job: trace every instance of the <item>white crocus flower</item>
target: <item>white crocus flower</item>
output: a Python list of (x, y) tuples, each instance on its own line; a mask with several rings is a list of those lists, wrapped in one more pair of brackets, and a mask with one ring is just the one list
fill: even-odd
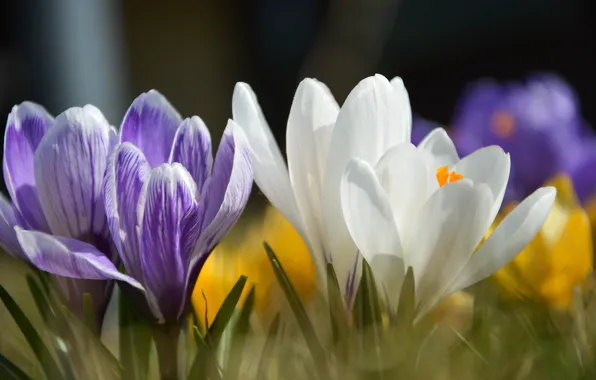
[(481, 149), (460, 160), (452, 143), (443, 129), (435, 129), (416, 147), (408, 143), (394, 146), (377, 163), (356, 158), (350, 161), (341, 181), (341, 200), (346, 223), (357, 247), (370, 264), (391, 305), (396, 306), (402, 281), (409, 266), (413, 268), (416, 290), (416, 309), (418, 317), (424, 315), (450, 294), (473, 284), (489, 276), (512, 260), (534, 237), (545, 221), (552, 207), (557, 192), (551, 187), (540, 188), (527, 198), (505, 218), (489, 237), (477, 248), (490, 228), (501, 206), (510, 171), (510, 157), (500, 147), (492, 146)]
[(348, 163), (356, 158), (372, 166), (393, 146), (410, 142), (411, 114), (408, 96), (401, 79), (396, 78), (390, 82), (383, 76), (377, 75), (363, 80), (352, 90), (341, 109), (328, 89), (324, 84), (313, 79), (305, 79), (299, 85), (291, 109), (287, 127), (287, 153), (288, 169), (267, 123), (255, 95), (247, 84), (240, 83), (236, 86), (233, 99), (233, 118), (245, 131), (253, 152), (254, 179), (259, 187), (273, 205), (292, 223), (308, 244), (321, 277), (325, 275), (325, 263), (332, 262), (348, 303), (359, 277), (358, 250), (350, 236), (342, 213), (340, 195), (340, 181)]

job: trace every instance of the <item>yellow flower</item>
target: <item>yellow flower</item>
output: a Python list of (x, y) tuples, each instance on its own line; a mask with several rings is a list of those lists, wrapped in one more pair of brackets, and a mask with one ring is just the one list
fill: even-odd
[(266, 322), (277, 312), (285, 298), (277, 282), (273, 270), (262, 245), (263, 241), (267, 241), (279, 258), (280, 262), (304, 303), (313, 297), (316, 286), (316, 274), (314, 264), (307, 248), (300, 236), (286, 219), (274, 208), (269, 206), (262, 220), (253, 221), (241, 235), (228, 237), (214, 250), (206, 262), (198, 278), (192, 297), (193, 305), (203, 326), (206, 317), (210, 325), (220, 306), (231, 289), (241, 275), (246, 275), (248, 280), (241, 300), (242, 304), (253, 284), (255, 287), (255, 311), (262, 321)]
[(440, 303), (431, 313), (432, 320), (439, 325), (450, 325), (460, 332), (465, 332), (471, 327), (473, 316), (474, 298), (469, 294), (463, 291), (460, 291), (452, 294)]
[[(541, 230), (533, 241), (509, 264), (495, 274), (495, 278), (507, 296), (518, 298), (526, 298), (545, 303), (551, 307), (559, 309), (569, 309), (575, 288), (583, 286), (593, 267), (593, 255), (590, 223), (587, 213), (580, 205), (574, 192), (571, 180), (566, 176), (560, 175), (551, 180), (551, 185), (556, 187), (557, 191), (556, 201), (550, 214)], [(509, 204), (505, 209), (503, 214), (507, 214), (513, 207)]]

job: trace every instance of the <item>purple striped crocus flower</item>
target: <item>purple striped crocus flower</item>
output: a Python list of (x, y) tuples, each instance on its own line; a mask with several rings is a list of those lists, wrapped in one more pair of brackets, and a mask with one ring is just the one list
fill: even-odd
[[(78, 279), (122, 280), (124, 290), (140, 312), (160, 323), (178, 323), (187, 311), (193, 287), (208, 255), (238, 219), (246, 204), (251, 190), (253, 178), (248, 145), (244, 133), (230, 120), (224, 133), (214, 161), (212, 156), (210, 135), (204, 123), (197, 116), (183, 120), (167, 100), (159, 92), (151, 90), (135, 99), (125, 116), (120, 129), (119, 141), (110, 158), (103, 183), (105, 210), (112, 238), (127, 273), (123, 275), (103, 252), (90, 244), (64, 245), (68, 249), (59, 249), (58, 245), (31, 244), (28, 254), (37, 266), (50, 272)], [(36, 242), (37, 236), (20, 234), (21, 246), (28, 241)]]
[[(30, 102), (25, 102), (12, 109), (6, 125), (3, 158), (3, 169), (4, 179), (13, 203), (0, 196), (0, 246), (11, 255), (34, 265), (43, 257), (38, 255), (40, 251), (50, 255), (59, 252), (67, 253), (75, 247), (92, 247), (94, 252), (100, 252), (105, 261), (114, 266), (117, 261), (117, 253), (112, 243), (105, 213), (102, 191), (102, 183), (109, 156), (115, 142), (116, 132), (97, 108), (89, 105), (82, 108), (70, 108), (55, 119), (41, 106)], [(97, 319), (100, 324), (113, 286), (113, 281), (98, 281), (68, 278), (68, 274), (56, 269), (53, 278), (71, 310), (80, 316), (83, 312), (83, 295), (88, 292), (92, 297)]]

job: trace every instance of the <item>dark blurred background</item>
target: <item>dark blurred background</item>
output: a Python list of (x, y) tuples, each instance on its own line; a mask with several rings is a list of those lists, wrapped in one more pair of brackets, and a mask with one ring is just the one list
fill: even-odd
[(117, 125), (131, 101), (140, 92), (155, 88), (164, 93), (183, 115), (201, 115), (217, 139), (231, 113), (231, 97), (235, 81), (245, 81), (253, 86), (279, 141), (284, 145), (285, 123), (297, 83), (305, 76), (315, 77), (327, 83), (340, 103), (359, 80), (378, 71), (388, 77), (399, 75), (404, 78), (415, 114), (448, 124), (455, 104), (467, 83), (482, 77), (494, 77), (500, 80), (520, 80), (528, 74), (543, 71), (555, 72), (570, 82), (580, 96), (584, 117), (595, 126), (595, 73), (596, 63), (593, 38), (594, 0), (181, 0), (168, 2), (145, 0), (4, 0), (0, 6), (0, 111), (5, 118), (13, 105), (27, 99), (42, 103), (55, 115), (70, 106), (92, 103), (101, 108), (112, 124)]

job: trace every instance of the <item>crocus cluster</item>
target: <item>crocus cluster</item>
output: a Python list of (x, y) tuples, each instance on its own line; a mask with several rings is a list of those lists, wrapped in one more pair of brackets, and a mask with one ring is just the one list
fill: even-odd
[(346, 303), (351, 304), (359, 279), (361, 255), (369, 262), (389, 304), (395, 306), (406, 269), (412, 266), (416, 285), (416, 306), (418, 315), (422, 316), (450, 294), (491, 275), (514, 258), (539, 230), (553, 205), (556, 191), (551, 187), (538, 189), (518, 206), (484, 242), (484, 237), (495, 219), (502, 203), (510, 173), (510, 157), (498, 145), (480, 149), (461, 159), (446, 132), (440, 128), (431, 131), (417, 147), (411, 144), (411, 113), (408, 95), (400, 77), (389, 81), (384, 76), (377, 75), (363, 80), (354, 88), (340, 108), (326, 86), (319, 81), (307, 79), (300, 83), (291, 108), (287, 128), (287, 168), (259, 106), (255, 95), (247, 84), (237, 84), (233, 101), (234, 120), (245, 130), (252, 149), (256, 183), (263, 192), (306, 239), (320, 273), (325, 273), (324, 264), (331, 262), (335, 268)]
[[(525, 83), (513, 83), (501, 84), (491, 80), (482, 80), (471, 85), (459, 102), (451, 128), (450, 133), (458, 149), (463, 152), (471, 152), (488, 144), (496, 144), (510, 152), (512, 164), (511, 180), (505, 195), (506, 202), (499, 219), (510, 212), (521, 199), (546, 183), (557, 188), (558, 193), (554, 208), (541, 231), (515, 260), (497, 273), (495, 278), (509, 296), (534, 299), (556, 308), (568, 308), (577, 289), (583, 286), (593, 266), (592, 238), (590, 230), (590, 218), (593, 229), (596, 221), (596, 177), (593, 170), (596, 158), (596, 136), (581, 116), (578, 99), (570, 86), (560, 78), (552, 75), (531, 76)], [(416, 118), (413, 135), (422, 136), (431, 128), (432, 122)]]
[[(510, 172), (510, 157), (498, 145), (479, 149), (461, 158), (444, 129), (434, 128), (415, 146), (411, 141), (412, 113), (403, 80), (375, 75), (360, 82), (340, 107), (325, 84), (307, 78), (299, 84), (287, 121), (287, 167), (251, 88), (242, 82), (236, 86), (232, 102), (233, 120), (229, 121), (214, 160), (211, 151), (211, 138), (205, 125), (198, 116), (183, 120), (165, 98), (154, 90), (137, 97), (123, 118), (119, 132), (111, 128), (99, 110), (90, 106), (68, 110), (53, 120), (41, 107), (27, 103), (15, 108), (9, 119), (5, 149), (5, 175), (14, 206), (3, 200), (0, 240), (4, 248), (38, 268), (70, 282), (87, 281), (107, 287), (117, 280), (137, 310), (158, 323), (177, 324), (187, 312), (193, 287), (210, 253), (235, 223), (246, 205), (254, 177), (261, 190), (303, 238), (312, 256), (320, 284), (324, 284), (327, 263), (333, 263), (347, 307), (351, 305), (360, 280), (362, 257), (370, 264), (388, 305), (395, 309), (406, 269), (412, 267), (415, 279), (417, 315), (421, 317), (453, 293), (483, 279), (505, 266), (534, 238), (552, 208), (556, 191), (551, 187), (537, 189), (514, 209), (485, 240), (504, 199)], [(80, 299), (82, 290), (77, 289), (75, 299)]]
[[(123, 284), (123, 289), (140, 312), (156, 322), (175, 323), (187, 312), (194, 284), (209, 253), (238, 219), (246, 204), (252, 185), (252, 169), (245, 135), (232, 120), (228, 123), (214, 161), (212, 157), (210, 135), (204, 123), (197, 116), (183, 120), (166, 99), (156, 91), (149, 91), (136, 98), (124, 117), (119, 133), (111, 127), (98, 109), (92, 106), (68, 109), (54, 120), (41, 106), (26, 102), (14, 108), (8, 119), (4, 153), (4, 175), (14, 205), (2, 199), (0, 241), (8, 252), (55, 276), (58, 283), (65, 283), (65, 295), (74, 302), (80, 302), (84, 292), (101, 293), (101, 299), (94, 299), (98, 308), (105, 307), (110, 287), (115, 280)], [(125, 272), (120, 272), (120, 262)]]

